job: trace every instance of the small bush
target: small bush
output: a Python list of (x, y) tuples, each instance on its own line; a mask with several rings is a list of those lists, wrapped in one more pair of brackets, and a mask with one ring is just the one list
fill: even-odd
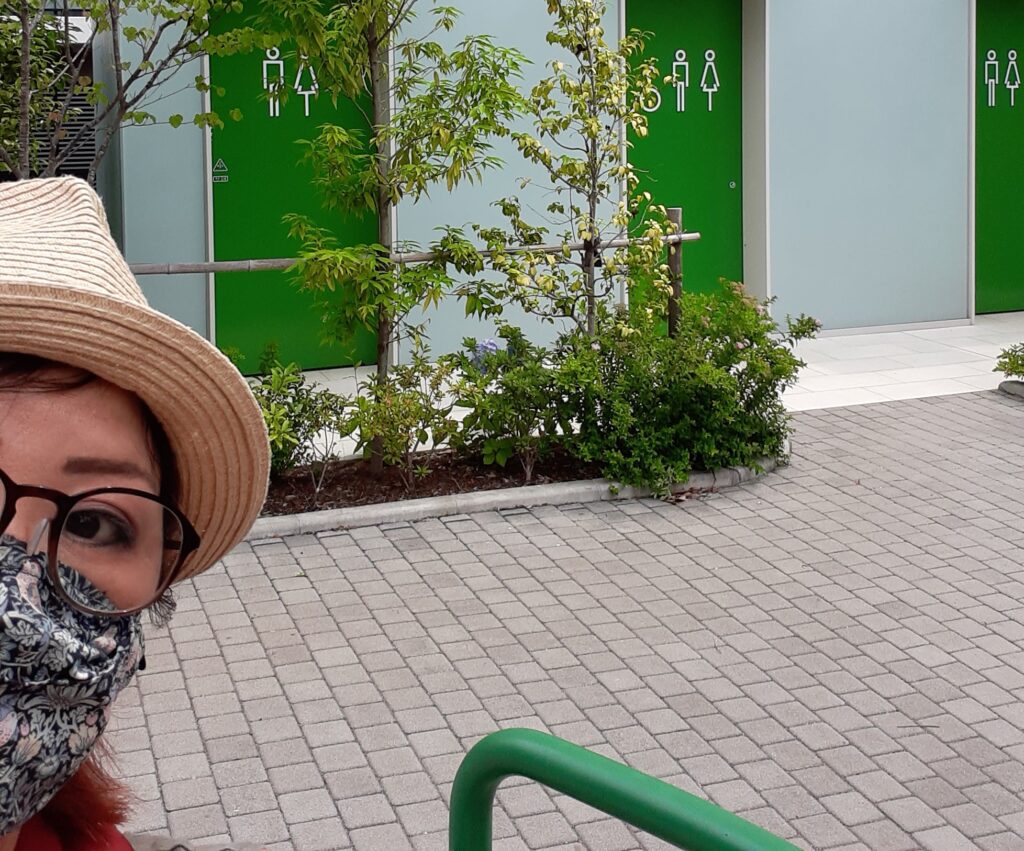
[(601, 463), (605, 477), (630, 485), (645, 486), (663, 494), (672, 483), (684, 481), (689, 470), (756, 464), (759, 457), (780, 455), (788, 432), (788, 418), (780, 393), (794, 382), (801, 363), (792, 350), (796, 341), (814, 334), (818, 324), (802, 316), (781, 330), (767, 312), (766, 306), (745, 295), (741, 285), (729, 283), (716, 295), (685, 294), (681, 300), (679, 331), (674, 339), (662, 335), (658, 318), (645, 309), (604, 314), (596, 338), (576, 333), (562, 337), (557, 352), (561, 389), (576, 412), (579, 431), (569, 447), (580, 459)]
[(461, 375), (454, 388), (457, 405), (469, 409), (453, 442), (460, 448), (480, 455), (485, 464), (496, 464), (502, 467), (513, 457), (518, 458), (527, 483), (532, 482), (536, 460), (552, 439), (570, 429), (570, 424), (558, 404), (560, 396), (554, 369), (549, 363), (547, 351), (530, 343), (520, 329), (504, 324), (497, 333), (506, 344), (503, 350), (492, 340), (464, 339), (464, 352), (454, 356), (452, 362)]
[(258, 371), (260, 375), (268, 375), (274, 367), (281, 365), (280, 354), (280, 346), (277, 342), (272, 340), (266, 343), (260, 355), (258, 366)]
[(245, 360), (245, 356), (239, 348), (235, 346), (219, 346), (221, 351), (240, 372), (242, 369), (242, 365)]
[(1024, 342), (1013, 346), (1003, 351), (998, 358), (995, 370), (1004, 373), (1007, 378), (1024, 379)]
[(434, 447), (449, 440), (456, 431), (458, 425), (451, 417), (453, 403), (448, 397), (448, 388), (452, 375), (452, 365), (447, 361), (431, 364), (424, 349), (418, 347), (413, 353), (410, 363), (394, 367), (382, 382), (375, 376), (361, 384), (362, 394), (356, 399), (355, 425), (359, 431), (359, 449), (368, 455), (375, 442), (379, 442), (385, 466), (397, 466), (408, 491), (414, 491), (417, 478), (426, 470), (415, 465), (415, 453), (429, 444)]
[[(559, 357), (563, 360), (562, 389), (578, 413), (578, 431), (568, 449), (582, 461), (599, 463), (606, 478), (625, 484), (650, 487), (663, 493), (671, 483), (684, 480), (691, 466), (691, 405), (701, 405), (693, 396), (691, 377), (696, 365), (683, 348), (656, 334), (653, 327), (638, 328), (636, 323), (602, 322), (596, 338), (576, 333), (560, 340)], [(705, 405), (702, 418), (710, 413)]]
[(354, 423), (351, 413), (351, 399), (310, 385), (296, 364), (267, 363), (268, 373), (249, 381), (268, 428), (271, 452), (271, 472), (275, 477), (294, 467), (308, 464), (316, 492), (321, 488), (327, 464), (335, 455), (335, 449), (340, 438), (352, 433)]
[[(577, 328), (562, 335), (551, 351), (531, 343), (517, 327), (502, 325), (496, 341), (464, 340), (464, 351), (431, 364), (425, 349), (417, 348), (408, 364), (395, 367), (383, 381), (374, 377), (364, 382), (354, 401), (309, 386), (296, 365), (272, 364), (267, 375), (251, 381), (270, 433), (273, 473), (307, 463), (318, 491), (336, 439), (358, 430), (359, 449), (379, 451), (386, 465), (397, 467), (408, 492), (427, 469), (417, 463), (418, 451), (444, 443), (503, 467), (517, 458), (527, 482), (533, 481), (538, 458), (556, 442), (581, 461), (599, 464), (604, 477), (664, 494), (692, 470), (757, 464), (758, 459), (782, 454), (790, 420), (781, 400), (782, 391), (793, 384), (802, 363), (794, 353), (795, 342), (815, 334), (818, 323), (803, 316), (779, 326), (768, 313), (767, 306), (746, 295), (739, 284), (727, 283), (714, 295), (683, 294), (676, 337), (665, 336), (662, 317), (644, 305), (628, 310), (601, 310), (595, 336)], [(1016, 356), (1016, 374), (1024, 374), (1024, 344), (1004, 354), (999, 366), (1010, 369), (1009, 354)], [(451, 415), (456, 404), (468, 410), (461, 426)]]

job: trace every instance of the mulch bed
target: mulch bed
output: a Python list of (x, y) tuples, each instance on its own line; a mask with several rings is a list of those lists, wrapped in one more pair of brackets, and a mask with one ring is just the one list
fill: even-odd
[[(521, 465), (517, 459), (511, 459), (504, 468), (494, 465), (484, 465), (479, 459), (465, 458), (447, 450), (423, 454), (416, 462), (426, 468), (426, 474), (417, 479), (414, 490), (408, 491), (397, 469), (387, 467), (382, 475), (371, 474), (368, 460), (354, 459), (332, 462), (319, 493), (315, 493), (309, 469), (299, 468), (289, 471), (272, 481), (262, 514), (268, 516), (420, 498), (516, 487), (526, 484)], [(537, 460), (531, 485), (600, 478), (599, 465), (582, 463), (563, 452), (553, 451)]]

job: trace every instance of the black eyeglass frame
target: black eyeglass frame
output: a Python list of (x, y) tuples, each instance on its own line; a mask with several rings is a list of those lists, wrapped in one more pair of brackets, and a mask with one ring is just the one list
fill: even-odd
[[(56, 505), (57, 513), (49, 523), (46, 570), (52, 585), (60, 598), (74, 609), (90, 615), (115, 618), (131, 615), (150, 606), (167, 590), (185, 559), (199, 547), (201, 538), (188, 519), (175, 507), (158, 495), (137, 489), (116, 487), (103, 487), (72, 494), (38, 485), (26, 485), (15, 482), (0, 468), (0, 482), (4, 489), (3, 507), (0, 511), (0, 536), (5, 533), (16, 512), (17, 502), (24, 497), (44, 499)], [(144, 498), (160, 505), (177, 519), (182, 529), (182, 541), (178, 547), (178, 556), (174, 563), (165, 569), (153, 598), (145, 604), (134, 608), (111, 611), (95, 609), (75, 601), (65, 590), (59, 576), (57, 557), (60, 537), (71, 511), (77, 503), (87, 498), (104, 494), (123, 494)]]

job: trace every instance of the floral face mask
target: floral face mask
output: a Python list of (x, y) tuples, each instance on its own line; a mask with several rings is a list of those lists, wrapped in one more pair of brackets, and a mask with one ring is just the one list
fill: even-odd
[[(0, 835), (7, 833), (37, 814), (80, 766), (106, 726), (112, 702), (138, 669), (143, 650), (141, 622), (138, 614), (114, 619), (80, 613), (58, 597), (45, 573), (45, 556), (27, 554), (24, 544), (5, 536), (0, 541)], [(102, 596), (96, 588), (80, 589), (81, 593)]]

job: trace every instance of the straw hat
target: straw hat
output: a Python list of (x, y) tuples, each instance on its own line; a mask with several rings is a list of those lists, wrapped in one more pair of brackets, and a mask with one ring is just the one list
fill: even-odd
[(182, 478), (179, 507), (201, 536), (201, 546), (180, 567), (176, 581), (206, 569), (242, 539), (258, 515), (267, 491), (269, 451), (263, 418), (245, 380), (219, 350), (186, 326), (150, 308), (139, 286), (112, 239), (100, 199), (86, 182), (67, 177), (0, 184), (0, 350), (33, 354), (83, 368), (135, 394), (145, 402), (165, 429)]

